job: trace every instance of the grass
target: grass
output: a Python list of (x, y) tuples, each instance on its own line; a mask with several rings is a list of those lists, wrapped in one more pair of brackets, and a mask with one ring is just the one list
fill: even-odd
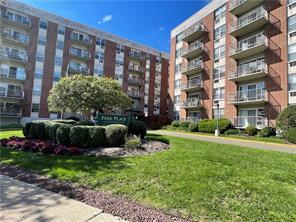
[[(236, 135), (226, 135), (222, 134), (219, 136), (223, 137), (239, 139), (247, 140), (252, 141), (268, 142), (273, 143), (285, 144), (287, 143), (284, 139), (277, 137), (265, 137), (265, 138), (257, 136)], [(161, 130), (169, 131), (182, 132), (198, 135), (203, 135), (214, 136), (213, 134), (209, 133), (195, 132), (191, 132), (186, 129), (183, 129), (179, 127), (171, 127), (171, 126)]]
[(63, 180), (69, 180), (89, 187), (93, 189), (98, 189), (118, 195), (122, 195), (147, 205), (160, 208), (170, 213), (176, 213), (196, 221), (296, 221), (296, 155), (241, 147), (233, 145), (224, 145), (187, 139), (149, 134), (148, 138), (169, 142), (172, 148), (166, 151), (139, 157), (117, 158), (119, 159), (75, 156), (57, 156), (9, 150), (1, 147), (1, 161), (6, 164), (17, 165), (23, 168), (34, 170), (42, 174)]
[(0, 134), (0, 139), (12, 137), (10, 136), (17, 136), (22, 137), (23, 135), (22, 130), (9, 130), (7, 131), (1, 131)]

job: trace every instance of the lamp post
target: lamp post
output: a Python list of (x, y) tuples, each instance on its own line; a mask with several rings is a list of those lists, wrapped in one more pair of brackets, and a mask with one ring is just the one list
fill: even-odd
[(220, 116), (219, 109), (219, 103), (217, 103), (217, 117), (218, 115), (217, 119), (217, 123), (215, 132), (215, 136), (217, 136), (218, 137), (220, 133), (219, 130), (219, 120)]

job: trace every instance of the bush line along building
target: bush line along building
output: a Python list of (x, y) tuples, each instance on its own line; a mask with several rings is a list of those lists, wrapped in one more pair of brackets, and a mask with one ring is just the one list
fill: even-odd
[(1, 125), (25, 122), (37, 119), (58, 118), (57, 114), (48, 112), (47, 99), (50, 89), (64, 76), (68, 76), (75, 73), (90, 74), (109, 77), (117, 79), (122, 88), (133, 99), (133, 105), (129, 112), (146, 118), (151, 124), (168, 119), (168, 77), (169, 55), (165, 53), (119, 37), (75, 22), (12, 0), (1, 0), (0, 10), (1, 8), (0, 67), (0, 103)]
[(173, 101), (170, 110), (171, 119), (179, 119), (196, 120), (204, 118), (215, 118), (218, 114), (218, 105), (220, 115), (230, 119), (235, 126), (243, 128), (251, 124), (259, 128), (269, 125), (274, 126), (277, 115), (288, 105), (296, 103), (296, 0), (214, 0), (181, 24), (171, 31), (171, 44), (169, 86), (169, 93)]

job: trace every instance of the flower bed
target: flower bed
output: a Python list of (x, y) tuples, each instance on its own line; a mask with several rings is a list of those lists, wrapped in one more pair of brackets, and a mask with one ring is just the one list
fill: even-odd
[(53, 143), (49, 141), (39, 140), (30, 139), (18, 137), (11, 137), (8, 139), (1, 139), (0, 142), (1, 146), (6, 148), (25, 151), (34, 152), (41, 152), (46, 154), (65, 155), (78, 155), (82, 153), (80, 149), (76, 147), (67, 147), (63, 145), (58, 145)]

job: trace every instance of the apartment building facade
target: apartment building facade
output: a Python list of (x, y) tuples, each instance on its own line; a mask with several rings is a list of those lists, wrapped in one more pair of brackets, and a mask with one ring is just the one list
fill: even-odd
[(130, 113), (151, 122), (168, 118), (168, 76), (169, 56), (165, 53), (151, 48), (81, 24), (12, 0), (1, 0), (0, 8), (1, 12), (0, 63), (0, 109), (1, 125), (30, 121), (36, 119), (53, 119), (58, 118), (58, 114), (49, 112), (47, 105), (47, 99), (50, 89), (58, 82), (60, 78), (78, 73), (100, 77), (108, 77), (116, 79), (123, 89), (133, 99), (133, 105), (126, 112)]
[(258, 129), (267, 126), (274, 126), (277, 115), (288, 105), (296, 103), (296, 24), (296, 0), (214, 0), (174, 29), (171, 33), (171, 45), (169, 85), (169, 93), (172, 100), (170, 115), (172, 119), (195, 120), (228, 117), (236, 127), (243, 128), (254, 124)]

